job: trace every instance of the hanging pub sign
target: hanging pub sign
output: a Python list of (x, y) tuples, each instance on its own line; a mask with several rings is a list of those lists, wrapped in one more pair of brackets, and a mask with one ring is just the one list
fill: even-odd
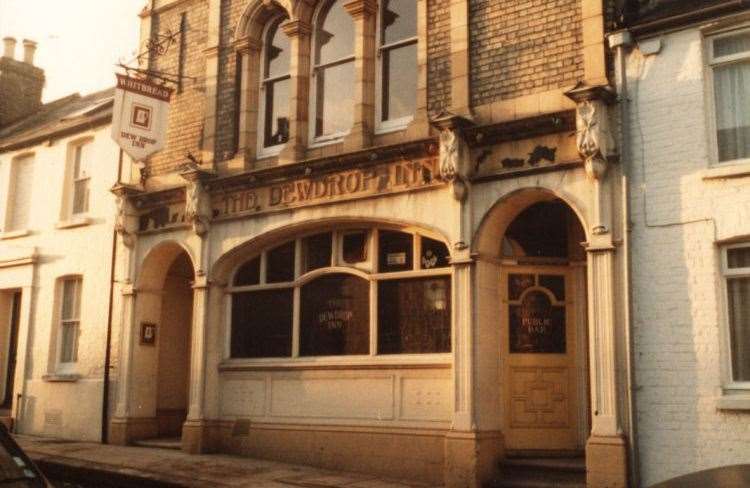
[(117, 84), (113, 111), (112, 130), (112, 137), (124, 151), (136, 161), (142, 161), (164, 147), (168, 122), (169, 106), (172, 89), (161, 86), (148, 81), (117, 74)]
[(543, 291), (535, 290), (526, 294), (520, 305), (510, 305), (509, 310), (510, 315), (509, 325), (510, 353), (557, 353), (561, 354), (566, 352), (565, 328), (565, 306), (553, 306), (548, 296)]

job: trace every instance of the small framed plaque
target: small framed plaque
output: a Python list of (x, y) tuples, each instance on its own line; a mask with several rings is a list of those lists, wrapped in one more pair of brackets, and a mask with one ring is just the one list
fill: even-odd
[(156, 341), (156, 334), (157, 328), (156, 324), (152, 323), (142, 322), (141, 327), (140, 344), (145, 345), (155, 345)]

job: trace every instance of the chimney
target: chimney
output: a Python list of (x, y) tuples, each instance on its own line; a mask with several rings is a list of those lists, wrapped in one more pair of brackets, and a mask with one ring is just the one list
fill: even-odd
[(31, 115), (40, 109), (45, 78), (44, 71), (33, 65), (37, 44), (30, 40), (23, 40), (24, 51), (22, 60), (15, 59), (16, 39), (9, 37), (3, 38), (4, 48), (3, 55), (0, 59), (0, 128), (7, 126)]
[(25, 39), (23, 40), (24, 52), (24, 57), (23, 62), (33, 66), (34, 57), (37, 47), (37, 43), (31, 40)]
[(17, 42), (15, 38), (11, 37), (6, 37), (3, 39), (4, 47), (3, 57), (13, 59), (15, 58), (15, 51)]

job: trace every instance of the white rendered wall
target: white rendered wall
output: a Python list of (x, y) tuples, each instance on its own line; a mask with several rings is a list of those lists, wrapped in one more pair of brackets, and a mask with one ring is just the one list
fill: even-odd
[[(115, 200), (109, 189), (116, 183), (119, 150), (109, 136), (109, 125), (101, 128), (15, 152), (0, 154), (0, 222), (4, 218), (10, 162), (20, 154), (34, 153), (34, 185), (31, 201), (29, 235), (10, 239), (0, 239), (0, 261), (16, 255), (29, 255), (35, 248), (38, 258), (35, 264), (0, 268), (0, 291), (33, 285), (31, 312), (28, 319), (22, 318), (20, 336), (29, 338), (25, 355), (20, 350), (17, 371), (25, 372), (24, 382), (16, 381), (15, 391), (24, 395), (17, 421), (18, 432), (94, 441), (100, 440), (103, 377), (110, 287), (110, 268)], [(69, 144), (85, 137), (93, 138), (88, 225), (66, 228), (57, 228), (62, 219)], [(59, 314), (58, 279), (70, 275), (81, 275), (83, 281), (77, 363), (70, 370), (62, 371), (56, 363), (55, 329), (58, 325)], [(19, 269), (34, 266), (32, 283), (19, 282)], [(62, 372), (78, 374), (78, 380), (70, 382), (53, 382), (54, 375)]]
[(662, 36), (662, 51), (646, 58), (636, 48), (627, 59), (631, 108), (631, 179), (632, 321), (635, 345), (634, 360), (641, 483), (643, 487), (685, 473), (723, 465), (750, 463), (750, 411), (723, 411), (716, 408), (723, 386), (723, 319), (718, 241), (750, 234), (750, 177), (706, 178), (717, 171), (710, 169), (712, 157), (710, 121), (711, 99), (706, 97), (706, 76), (711, 73), (704, 67), (703, 38), (699, 30), (691, 29)]

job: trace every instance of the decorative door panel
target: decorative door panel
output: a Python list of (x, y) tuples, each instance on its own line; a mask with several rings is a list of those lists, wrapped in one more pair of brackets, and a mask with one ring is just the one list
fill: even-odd
[(502, 274), (502, 323), (503, 386), (506, 448), (513, 450), (573, 450), (578, 448), (577, 411), (576, 332), (571, 282), (572, 276), (567, 267), (538, 266), (526, 267), (508, 267)]

